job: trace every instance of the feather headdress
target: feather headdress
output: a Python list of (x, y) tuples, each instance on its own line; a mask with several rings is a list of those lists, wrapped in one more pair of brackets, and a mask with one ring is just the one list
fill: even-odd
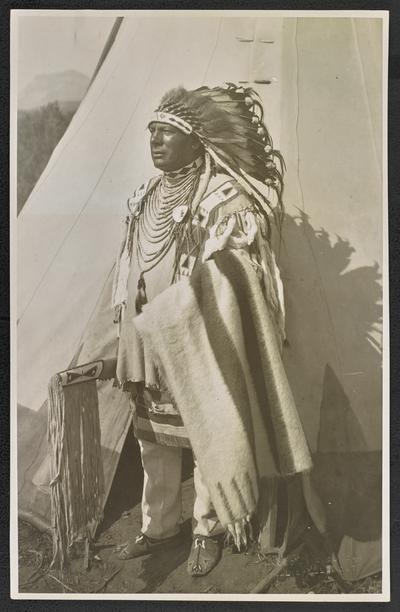
[[(188, 91), (182, 87), (175, 88), (166, 93), (155, 113), (153, 120), (171, 124), (187, 134), (193, 133), (197, 136), (216, 165), (220, 167), (238, 181), (252, 198), (259, 211), (266, 216), (272, 211), (281, 224), (283, 209), (282, 199), (284, 162), (280, 152), (274, 149), (271, 137), (264, 123), (264, 114), (260, 98), (252, 88), (239, 87), (232, 83), (227, 83), (225, 87), (201, 87), (195, 90)], [(257, 182), (267, 185), (269, 194), (273, 191), (276, 195), (274, 204), (265, 194)]]

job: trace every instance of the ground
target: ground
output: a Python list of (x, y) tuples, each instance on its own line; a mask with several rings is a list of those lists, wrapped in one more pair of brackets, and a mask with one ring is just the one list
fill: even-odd
[(186, 571), (186, 562), (190, 548), (190, 518), (193, 499), (193, 481), (190, 476), (183, 483), (183, 534), (182, 545), (171, 551), (164, 551), (155, 555), (127, 561), (120, 561), (114, 550), (140, 530), (140, 504), (136, 503), (129, 509), (124, 511), (115, 520), (109, 508), (93, 550), (90, 568), (86, 571), (83, 566), (82, 550), (78, 550), (69, 570), (62, 575), (49, 567), (52, 553), (51, 537), (21, 521), (19, 525), (19, 539), (20, 591), (32, 593), (165, 593), (249, 593), (259, 586), (272, 570), (280, 570), (277, 576), (258, 592), (279, 593), (381, 593), (381, 575), (372, 576), (353, 584), (344, 583), (328, 573), (323, 565), (313, 562), (305, 547), (289, 555), (286, 566), (279, 567), (277, 558), (273, 556), (263, 559), (255, 551), (241, 554), (234, 553), (231, 548), (225, 548), (220, 563), (209, 575), (201, 578), (191, 578)]

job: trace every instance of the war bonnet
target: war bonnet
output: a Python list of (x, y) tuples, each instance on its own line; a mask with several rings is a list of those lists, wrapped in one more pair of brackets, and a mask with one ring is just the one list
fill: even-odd
[[(263, 121), (264, 114), (259, 95), (251, 88), (240, 87), (228, 82), (224, 87), (216, 87), (210, 88), (205, 86), (189, 91), (182, 87), (173, 88), (164, 95), (150, 122), (158, 122), (170, 124), (188, 135), (195, 134), (199, 139), (215, 165), (230, 175), (241, 184), (252, 199), (260, 212), (266, 215), (273, 210), (280, 217), (283, 210), (282, 199), (284, 163), (280, 152), (274, 149), (272, 139)], [(273, 203), (258, 182), (268, 186), (268, 195), (273, 190), (276, 195)]]

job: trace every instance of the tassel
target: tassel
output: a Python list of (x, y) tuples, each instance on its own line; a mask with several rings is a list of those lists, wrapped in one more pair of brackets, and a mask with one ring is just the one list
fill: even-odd
[(250, 515), (249, 515), (241, 519), (232, 523), (228, 524), (227, 528), (227, 532), (225, 538), (225, 544), (228, 545), (231, 541), (236, 548), (238, 552), (246, 551), (248, 549), (249, 545), (253, 543), (253, 532), (251, 523), (251, 519)]
[(120, 323), (121, 319), (122, 308), (122, 304), (121, 304), (114, 306), (114, 316), (113, 323), (116, 324)]
[(144, 279), (143, 272), (139, 278), (137, 286), (137, 293), (135, 301), (135, 305), (136, 313), (140, 314), (144, 305), (148, 303), (146, 292), (146, 284)]

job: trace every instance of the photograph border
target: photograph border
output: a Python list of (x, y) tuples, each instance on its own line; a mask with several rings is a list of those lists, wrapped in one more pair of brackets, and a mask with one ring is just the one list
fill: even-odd
[[(387, 601), (390, 593), (389, 544), (390, 519), (388, 510), (389, 496), (389, 343), (389, 265), (388, 204), (387, 195), (388, 185), (387, 170), (383, 173), (384, 211), (383, 227), (386, 246), (384, 250), (383, 273), (385, 280), (383, 284), (384, 292), (384, 339), (386, 367), (384, 372), (383, 401), (383, 420), (384, 430), (383, 453), (383, 500), (386, 507), (383, 517), (383, 551), (382, 583), (383, 589), (382, 594), (320, 595), (281, 595), (263, 596), (214, 595), (198, 596), (194, 594), (134, 594), (125, 595), (105, 594), (98, 595), (90, 594), (54, 594), (20, 593), (16, 589), (16, 559), (15, 535), (17, 509), (16, 496), (16, 482), (15, 478), (16, 460), (15, 453), (11, 452), (10, 512), (11, 532), (11, 596), (18, 599), (85, 600), (176, 601), (211, 601), (250, 602), (254, 601), (295, 602), (328, 602), (332, 601), (361, 602), (369, 603)], [(10, 135), (15, 146), (16, 143), (16, 113), (12, 111), (15, 106), (15, 63), (11, 68)], [(16, 202), (16, 186), (15, 175), (16, 153), (11, 150), (10, 165), (10, 193), (12, 201)], [(308, 9), (299, 11), (290, 9), (288, 14), (284, 11), (274, 10), (274, 16), (293, 16), (310, 17), (314, 16), (314, 10)], [(15, 359), (16, 349), (16, 321), (11, 319), (11, 335), (12, 365)], [(11, 253), (12, 261), (16, 261), (15, 241), (13, 237), (15, 230), (15, 220), (10, 214), (11, 240)], [(15, 310), (15, 272), (12, 268), (10, 301), (11, 315)], [(370, 10), (363, 10), (361, 16), (358, 10), (340, 11), (342, 16), (369, 17)], [(11, 373), (11, 406), (15, 401), (15, 365)], [(388, 169), (386, 130), (384, 128), (383, 167)], [(11, 441), (15, 446), (16, 434), (15, 414), (11, 414)], [(384, 29), (387, 36), (389, 25), (387, 11), (380, 11), (384, 24)], [(383, 108), (387, 108), (388, 74), (386, 74)], [(336, 16), (337, 11), (323, 10), (323, 17)], [(45, 10), (47, 15), (51, 14), (52, 9), (34, 9), (34, 14), (38, 15), (41, 10)], [(82, 15), (88, 12), (105, 10), (96, 8), (79, 11)], [(107, 9), (108, 16), (113, 12), (120, 15), (122, 10)], [(388, 35), (384, 43), (384, 51), (388, 54)], [(240, 15), (247, 13), (248, 9), (240, 9)], [(221, 10), (226, 14), (227, 9), (215, 9), (214, 14)], [(385, 112), (384, 125), (387, 125), (388, 116)], [(11, 46), (11, 55), (15, 54), (15, 48)], [(159, 9), (153, 9), (148, 9), (152, 14)], [(29, 14), (31, 9), (27, 9), (23, 14)], [(373, 9), (373, 17), (379, 16)], [(64, 15), (70, 11), (63, 8)], [(19, 8), (14, 14), (21, 14)], [(186, 8), (178, 12), (184, 13)]]

